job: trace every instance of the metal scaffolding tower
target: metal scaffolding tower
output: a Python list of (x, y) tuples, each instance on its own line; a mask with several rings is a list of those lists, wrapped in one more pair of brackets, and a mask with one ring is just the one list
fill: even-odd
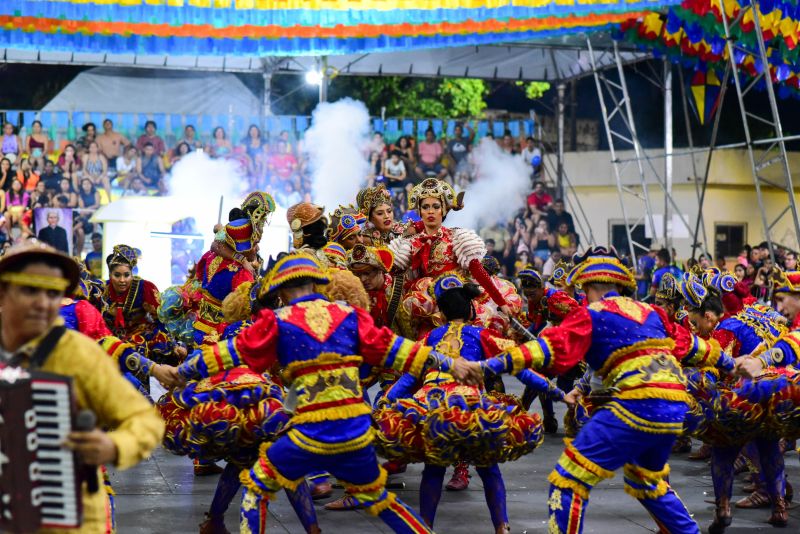
[[(735, 85), (744, 130), (749, 162), (751, 167), (762, 222), (771, 257), (774, 261), (774, 246), (773, 229), (786, 215), (791, 217), (797, 243), (800, 244), (800, 221), (794, 196), (793, 183), (785, 146), (786, 138), (783, 133), (765, 44), (758, 14), (761, 1), (751, 0), (750, 5), (743, 5), (736, 19), (730, 19), (726, 13), (723, 0), (718, 0), (725, 32), (730, 69)], [(762, 117), (746, 108), (745, 98), (762, 79), (769, 102), (769, 114)], [(757, 50), (752, 50), (737, 44), (735, 36), (742, 33), (739, 27), (749, 10), (754, 10), (751, 22), (755, 26), (754, 30), (755, 34), (763, 37), (757, 39)], [(765, 186), (774, 188), (786, 194), (786, 206), (773, 220), (766, 212), (763, 190)], [(761, 64), (761, 73), (744, 86), (736, 58), (742, 54), (753, 57), (757, 65)], [(757, 122), (768, 125), (772, 130), (773, 137), (761, 140), (752, 140), (751, 125)], [(781, 176), (779, 180), (767, 180), (761, 172), (772, 165), (780, 165)]]
[[(615, 176), (621, 211), (626, 230), (629, 252), (635, 266), (638, 253), (649, 251), (649, 246), (635, 239), (633, 233), (635, 228), (643, 224), (650, 235), (661, 240), (664, 247), (670, 248), (672, 240), (671, 222), (673, 213), (691, 234), (693, 230), (672, 196), (672, 165), (673, 157), (672, 134), (673, 130), (672, 117), (672, 66), (665, 62), (662, 74), (647, 79), (660, 88), (664, 97), (664, 162), (660, 170), (654, 162), (658, 157), (652, 157), (642, 148), (636, 129), (633, 110), (618, 44), (614, 41), (612, 49), (605, 53), (613, 55), (616, 68), (605, 71), (598, 69), (591, 41), (587, 38), (587, 44)], [(655, 212), (650, 189), (655, 184), (663, 194), (663, 223), (657, 227), (654, 216)], [(625, 149), (633, 149), (634, 157), (622, 160), (617, 152)], [(635, 218), (629, 214), (632, 204), (642, 214)], [(648, 180), (646, 168), (655, 179)]]

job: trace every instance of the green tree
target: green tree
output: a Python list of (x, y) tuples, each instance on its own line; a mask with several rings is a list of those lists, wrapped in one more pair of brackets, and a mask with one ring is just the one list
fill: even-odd
[(525, 95), (528, 99), (535, 100), (541, 98), (551, 87), (550, 82), (523, 82), (519, 81), (514, 84), (520, 88), (524, 88)]

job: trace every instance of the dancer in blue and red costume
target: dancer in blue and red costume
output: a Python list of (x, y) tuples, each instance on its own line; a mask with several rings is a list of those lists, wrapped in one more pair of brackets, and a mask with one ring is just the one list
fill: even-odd
[[(483, 388), (457, 384), (449, 374), (431, 369), (420, 383), (416, 377), (405, 373), (387, 393), (385, 406), (377, 411), (374, 418), (379, 429), (378, 438), (379, 450), (384, 457), (405, 462), (421, 461), (425, 463), (420, 488), (421, 516), (432, 528), (441, 494), (445, 472), (448, 465), (461, 462), (474, 464), (481, 479), (495, 532), (501, 534), (510, 533), (506, 507), (505, 488), (498, 462), (514, 460), (534, 450), (542, 442), (542, 425), (537, 414), (528, 414), (514, 398), (501, 393), (485, 392)], [(450, 357), (479, 361), (513, 347), (515, 342), (497, 337), (491, 330), (469, 324), (475, 317), (473, 299), (480, 295), (480, 289), (456, 274), (439, 276), (432, 288), (438, 307), (449, 322), (427, 334), (425, 344)], [(525, 384), (559, 399), (563, 398), (563, 392), (554, 387), (544, 377), (526, 369), (517, 376)]]
[(549, 532), (579, 534), (583, 529), (583, 520), (591, 489), (602, 480), (612, 477), (617, 469), (624, 467), (625, 491), (639, 500), (655, 520), (662, 532), (689, 534), (699, 532), (697, 525), (668, 482), (669, 468), (667, 462), (673, 442), (681, 432), (690, 397), (685, 388), (680, 364), (702, 367), (716, 366), (729, 370), (734, 366), (733, 359), (722, 353), (717, 343), (703, 340), (671, 322), (663, 311), (620, 294), (635, 291), (637, 282), (613, 249), (598, 247), (583, 254), (570, 274), (568, 282), (585, 291), (589, 306), (575, 308), (560, 325), (545, 329), (537, 339), (482, 363), (487, 371), (516, 373), (528, 367), (559, 374), (567, 371), (584, 357), (603, 389), (592, 391), (594, 410), (589, 420), (579, 431), (574, 441), (567, 441), (564, 453), (550, 476)]
[[(776, 518), (784, 507), (785, 473), (777, 439), (767, 435), (758, 435), (759, 421), (754, 419), (760, 412), (759, 405), (737, 388), (734, 383), (699, 371), (687, 373), (691, 393), (697, 400), (709, 420), (693, 432), (711, 446), (711, 464), (716, 506), (714, 519), (708, 530), (713, 533), (721, 533), (731, 522), (730, 504), (734, 474), (734, 462), (745, 444), (753, 440), (748, 456), (758, 467), (758, 476), (764, 489), (766, 502), (772, 502)], [(728, 273), (717, 273), (716, 278), (703, 280), (689, 274), (679, 287), (693, 330), (701, 337), (715, 341), (734, 357), (759, 354), (770, 347), (782, 333), (783, 327), (774, 321), (776, 313), (747, 306), (738, 313), (726, 318), (721, 293), (733, 287), (735, 279)], [(737, 507), (754, 507), (744, 498), (745, 506), (737, 503)], [(695, 426), (690, 416), (687, 420), (689, 426)]]
[(329, 281), (317, 260), (308, 254), (294, 253), (279, 259), (263, 283), (262, 293), (276, 292), (286, 306), (275, 311), (262, 310), (251, 325), (235, 337), (215, 345), (202, 347), (201, 351), (181, 365), (180, 372), (186, 378), (209, 376), (244, 363), (260, 373), (279, 361), (290, 384), (286, 407), (293, 415), (285, 431), (275, 442), (262, 445), (260, 458), (250, 470), (242, 473), (241, 480), (246, 487), (242, 507), (242, 532), (265, 532), (268, 501), (279, 488), (296, 488), (310, 471), (326, 471), (337, 477), (367, 511), (378, 516), (397, 533), (430, 532), (419, 517), (385, 488), (386, 472), (379, 467), (373, 443), (374, 433), (371, 424), (371, 409), (364, 401), (357, 370), (362, 361), (376, 366), (393, 367), (420, 377), (428, 366), (437, 365), (470, 383), (479, 383), (482, 377), (481, 370), (460, 360), (454, 361), (425, 347), (394, 335), (388, 328), (377, 328), (366, 311), (330, 301), (314, 291), (314, 284), (325, 284)]
[[(546, 287), (540, 274), (529, 264), (519, 271), (518, 275), (522, 292), (527, 300), (527, 310), (525, 319), (530, 333), (536, 335), (549, 324), (559, 325), (570, 311), (580, 306), (576, 300), (570, 297), (564, 290)], [(546, 433), (555, 433), (558, 429), (558, 422), (555, 416), (552, 400), (546, 396), (540, 396), (543, 413), (544, 428)], [(577, 364), (575, 368), (557, 378), (557, 386), (566, 391), (570, 391), (575, 380), (583, 374), (583, 365)], [(538, 394), (534, 389), (526, 386), (522, 398), (522, 404), (528, 410)], [(568, 264), (560, 262), (554, 271), (554, 276), (563, 277)]]

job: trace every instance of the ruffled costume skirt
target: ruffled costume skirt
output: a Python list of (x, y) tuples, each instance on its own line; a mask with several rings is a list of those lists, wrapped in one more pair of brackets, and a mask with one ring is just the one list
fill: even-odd
[(388, 459), (407, 463), (422, 462), (435, 465), (446, 466), (462, 461), (478, 466), (489, 466), (495, 463), (515, 460), (533, 451), (543, 440), (543, 431), (540, 416), (527, 413), (516, 399), (504, 394), (486, 393), (475, 387), (448, 382), (425, 385), (410, 398), (400, 399), (376, 411), (373, 418), (377, 427), (376, 445), (380, 454)]
[(689, 391), (694, 399), (686, 418), (685, 425), (687, 433), (713, 446), (726, 447), (745, 444), (755, 438), (794, 439), (800, 436), (800, 373), (782, 369), (771, 369), (755, 379), (741, 381), (732, 387), (716, 380), (712, 375), (692, 369), (687, 375)]
[(184, 389), (169, 392), (159, 399), (157, 406), (166, 423), (166, 431), (163, 444), (173, 454), (186, 455), (196, 459), (215, 461), (222, 459), (247, 467), (257, 458), (259, 444), (273, 439), (289, 420), (289, 416), (283, 410), (283, 390), (266, 375), (261, 375), (245, 367), (238, 367), (202, 380), (190, 382)]

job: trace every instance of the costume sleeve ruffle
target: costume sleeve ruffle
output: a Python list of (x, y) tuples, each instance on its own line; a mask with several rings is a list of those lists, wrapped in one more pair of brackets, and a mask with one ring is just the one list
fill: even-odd
[(461, 268), (466, 270), (471, 268), (471, 263), (475, 260), (480, 261), (487, 253), (483, 240), (472, 230), (461, 228), (454, 228), (452, 231), (452, 237), (453, 251)]
[(277, 358), (275, 348), (278, 335), (278, 326), (274, 311), (266, 309), (261, 311), (252, 324), (236, 336), (210, 345), (204, 345), (190, 358), (179, 367), (180, 374), (188, 379), (211, 376), (221, 371), (242, 365), (247, 365), (252, 369), (262, 374), (270, 368)]
[(359, 352), (367, 364), (383, 368), (391, 368), (404, 373), (408, 373), (415, 377), (420, 377), (424, 370), (428, 357), (431, 353), (431, 348), (424, 345), (420, 342), (415, 342), (396, 335), (387, 327), (377, 327), (368, 312), (359, 308), (353, 308), (357, 315), (359, 338)]
[(493, 372), (498, 373), (505, 372), (515, 374), (527, 368), (550, 371), (555, 374), (562, 374), (573, 368), (578, 362), (582, 360), (591, 345), (592, 318), (587, 308), (578, 307), (561, 325), (547, 328), (541, 333), (538, 339), (526, 343), (486, 361), (483, 365)]
[(406, 237), (400, 237), (393, 240), (387, 245), (394, 255), (394, 268), (400, 271), (404, 271), (408, 269), (411, 259), (412, 248), (410, 239)]
[(714, 338), (707, 340), (701, 338), (677, 323), (670, 321), (664, 310), (659, 307), (652, 308), (658, 313), (670, 338), (675, 341), (672, 353), (684, 366), (695, 367), (702, 369), (713, 368), (721, 369), (727, 372), (733, 369), (734, 361), (721, 347), (720, 343)]

